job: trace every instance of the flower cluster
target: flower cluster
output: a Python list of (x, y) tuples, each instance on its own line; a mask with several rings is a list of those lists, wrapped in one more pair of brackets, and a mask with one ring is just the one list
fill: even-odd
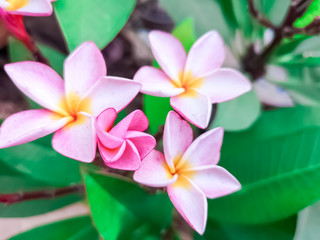
[[(212, 104), (230, 100), (250, 90), (251, 86), (248, 80), (236, 70), (220, 68), (224, 60), (224, 48), (222, 39), (217, 32), (211, 31), (200, 38), (193, 46), (187, 55), (180, 42), (170, 34), (154, 30), (150, 35), (150, 44), (155, 57), (162, 70), (147, 66), (140, 69), (132, 80), (108, 76), (105, 61), (100, 51), (93, 42), (87, 42), (78, 47), (64, 62), (64, 80), (52, 69), (46, 65), (30, 61), (7, 64), (4, 69), (17, 87), (26, 95), (45, 108), (24, 111), (12, 115), (3, 122), (0, 131), (0, 149), (26, 143), (53, 133), (52, 146), (57, 152), (70, 158), (89, 163), (95, 159), (97, 146), (106, 165), (112, 168), (135, 171), (133, 180), (152, 187), (165, 187), (174, 206), (186, 221), (200, 234), (204, 233), (207, 217), (207, 198), (217, 198), (231, 193), (241, 188), (240, 183), (225, 169), (216, 165), (220, 158), (220, 150), (223, 138), (223, 128), (218, 128), (210, 130), (200, 136), (194, 142), (192, 129), (187, 121), (201, 128), (207, 128), (210, 119)], [(148, 119), (140, 109), (134, 111), (115, 125), (118, 113), (128, 105), (140, 91), (143, 93), (161, 97), (170, 97), (172, 106), (176, 111), (169, 112), (165, 123), (163, 139), (164, 155), (155, 150), (156, 142), (154, 137), (144, 132), (148, 127)], [(33, 2), (41, 1), (4, 1), (0, 3), (9, 11), (18, 11), (25, 12), (32, 7)], [(49, 1), (42, 1), (44, 6), (49, 9)]]

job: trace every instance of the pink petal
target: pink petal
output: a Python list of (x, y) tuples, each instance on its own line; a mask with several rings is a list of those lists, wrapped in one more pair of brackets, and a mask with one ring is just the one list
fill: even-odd
[(189, 51), (186, 63), (185, 72), (192, 72), (192, 75), (196, 77), (200, 77), (209, 73), (216, 69), (220, 68), (224, 60), (225, 56), (224, 45), (223, 40), (218, 32), (214, 31), (210, 31), (197, 40), (193, 45)]
[(28, 0), (28, 4), (25, 6), (15, 11), (9, 11), (11, 15), (12, 14), (22, 15), (29, 16), (49, 16), (51, 15), (53, 11), (52, 6), (49, 0)]
[(167, 168), (166, 162), (162, 153), (156, 150), (153, 150), (141, 163), (141, 165), (139, 169), (134, 172), (133, 178), (135, 181), (148, 186), (155, 187), (165, 187), (174, 183), (177, 179), (177, 175), (172, 176), (169, 171), (168, 166)]
[(177, 210), (181, 215), (189, 224), (192, 228), (196, 230), (199, 234), (203, 234), (205, 230), (207, 218), (207, 201), (205, 196), (203, 192), (191, 181), (187, 178), (183, 176), (179, 175), (178, 180), (172, 185), (167, 188), (168, 194), (173, 204)]
[(139, 92), (141, 88), (141, 84), (132, 80), (116, 77), (103, 77), (91, 88), (89, 92), (87, 97), (91, 100), (91, 107), (92, 113), (96, 116), (100, 114), (104, 110), (108, 108), (114, 108), (118, 113), (129, 104), (136, 96)]
[(175, 87), (170, 80), (170, 78), (162, 71), (153, 67), (152, 67), (147, 66), (140, 68), (134, 77), (134, 80), (141, 83), (142, 87), (141, 91), (142, 93), (160, 97), (168, 97), (175, 96), (184, 92), (184, 89)]
[(182, 120), (180, 116), (174, 111), (170, 111), (167, 116), (164, 129), (163, 140), (163, 146), (164, 150), (165, 158), (169, 167), (172, 172), (175, 172), (175, 168), (174, 166), (176, 162), (178, 162), (186, 150), (192, 142), (193, 138), (193, 132), (191, 127), (186, 121)]
[(271, 106), (280, 107), (290, 107), (294, 106), (294, 103), (287, 91), (281, 87), (274, 84), (264, 79), (259, 79), (253, 83), (253, 87), (256, 93), (259, 100), (263, 103)]
[(89, 163), (93, 161), (95, 157), (96, 149), (96, 135), (94, 127), (94, 122), (93, 118), (79, 114), (78, 116), (78, 120), (70, 123), (61, 129), (56, 132), (53, 137), (52, 144), (54, 149), (61, 154), (70, 158)]
[(126, 146), (125, 150), (122, 155), (117, 161), (111, 162), (105, 162), (105, 164), (109, 167), (117, 169), (133, 171), (138, 169), (140, 167), (141, 163), (141, 159), (137, 150), (134, 145), (130, 140), (126, 140)]
[(17, 113), (12, 115), (5, 120), (1, 126), (0, 131), (0, 148), (9, 147), (25, 143), (32, 141), (50, 134), (61, 128), (68, 123), (71, 119), (67, 117), (63, 117), (60, 115), (44, 109), (38, 109), (36, 110), (29, 110)]
[(63, 108), (59, 106), (62, 102), (65, 95), (64, 90), (64, 83), (61, 77), (52, 69), (44, 64), (35, 62), (26, 61), (24, 62), (12, 63), (4, 65), (5, 70), (14, 83), (22, 92), (33, 100), (38, 103), (44, 107), (57, 112), (64, 114), (65, 112)]
[(244, 75), (237, 71), (232, 69), (223, 68), (215, 71), (204, 77), (203, 78), (203, 82), (201, 86), (198, 90), (203, 93), (210, 97), (212, 103), (218, 103), (230, 100), (239, 96), (251, 90), (251, 83)]
[(117, 125), (110, 130), (110, 134), (111, 134), (120, 138), (124, 138), (127, 131), (144, 131), (148, 128), (149, 122), (145, 114), (140, 110), (136, 110), (132, 112), (118, 123)]
[(181, 166), (183, 163), (188, 162), (188, 166), (192, 168), (202, 166), (214, 165), (218, 163), (220, 158), (220, 150), (222, 145), (224, 132), (223, 128), (219, 127), (214, 129), (213, 129), (204, 133), (194, 140), (193, 142), (185, 152), (179, 164)]
[(193, 93), (189, 94), (182, 94), (178, 96), (172, 97), (170, 99), (171, 106), (182, 116), (191, 123), (198, 127), (203, 129), (207, 127), (209, 123), (212, 109), (212, 105), (209, 98), (205, 95), (201, 93), (196, 90), (188, 90)]
[(124, 141), (124, 140), (113, 135), (109, 133), (110, 130), (113, 126), (115, 120), (117, 116), (115, 109), (111, 108), (109, 108), (105, 110), (96, 118), (95, 125), (96, 131), (100, 142), (104, 147), (112, 149), (119, 147)]
[(69, 93), (75, 94), (80, 97), (83, 97), (86, 92), (102, 77), (106, 76), (107, 71), (105, 62), (102, 54), (99, 49), (94, 42), (85, 42), (76, 49), (69, 55), (64, 64), (64, 76), (66, 87), (66, 91), (69, 95)]
[(159, 31), (152, 31), (149, 35), (149, 39), (152, 51), (155, 58), (161, 67), (168, 76), (173, 80), (178, 80), (182, 72), (183, 72), (186, 60), (186, 52), (180, 41), (171, 34), (165, 32)]
[(146, 133), (142, 132), (132, 131), (128, 131), (125, 137), (127, 138), (134, 144), (140, 155), (141, 159), (143, 159), (154, 149), (156, 145), (156, 141), (154, 137)]
[(232, 193), (241, 189), (241, 185), (236, 178), (232, 175), (225, 169), (219, 166), (206, 166), (197, 168), (192, 171), (193, 173), (190, 178), (193, 183), (197, 186), (203, 191), (207, 198), (216, 198), (224, 196)]
[(127, 147), (126, 141), (123, 141), (121, 145), (117, 147), (112, 149), (108, 148), (107, 148), (99, 141), (98, 140), (98, 145), (101, 156), (106, 163), (109, 162), (114, 162), (118, 160), (123, 155), (125, 150), (126, 150), (126, 145)]

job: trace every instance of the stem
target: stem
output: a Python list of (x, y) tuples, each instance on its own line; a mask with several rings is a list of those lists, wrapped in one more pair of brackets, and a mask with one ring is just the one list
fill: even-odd
[(27, 47), (32, 54), (35, 60), (42, 63), (47, 65), (50, 66), (50, 64), (48, 60), (42, 53), (37, 46), (30, 35), (29, 34), (29, 38), (25, 41), (23, 41), (24, 45)]
[[(282, 41), (284, 37), (292, 36), (298, 30), (293, 26), (296, 19), (302, 16), (311, 2), (310, 0), (291, 0), (291, 3), (283, 22), (280, 26), (276, 26), (272, 24), (269, 20), (263, 17), (257, 10), (254, 5), (254, 0), (248, 0), (248, 5), (249, 11), (253, 18), (257, 20), (260, 24), (273, 30), (274, 32), (274, 37), (271, 43), (263, 49), (260, 53), (256, 53), (252, 44), (248, 47), (246, 55), (243, 57), (242, 62), (243, 69), (248, 72), (251, 76), (254, 81), (265, 74), (265, 64), (273, 51)], [(305, 29), (301, 29), (301, 32), (305, 32), (314, 33), (320, 31), (320, 26), (319, 28), (320, 20), (315, 20), (313, 24), (308, 25)]]
[(63, 188), (43, 190), (31, 192), (12, 193), (10, 194), (0, 194), (0, 203), (2, 203), (10, 205), (25, 201), (43, 199), (49, 199), (75, 193), (83, 193), (84, 191), (84, 186), (82, 185), (72, 185), (74, 186), (63, 187)]

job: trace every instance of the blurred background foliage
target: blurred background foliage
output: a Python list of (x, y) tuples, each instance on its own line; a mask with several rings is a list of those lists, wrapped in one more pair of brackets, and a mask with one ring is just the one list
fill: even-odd
[[(277, 89), (288, 93), (293, 103), (293, 107), (279, 108), (261, 103), (256, 89), (231, 101), (215, 105), (210, 128), (221, 126), (226, 129), (220, 164), (231, 172), (242, 183), (243, 189), (232, 195), (209, 201), (207, 229), (203, 236), (196, 235), (175, 212), (172, 217), (173, 208), (166, 195), (161, 193), (149, 194), (143, 189), (127, 179), (128, 175), (121, 177), (100, 166), (97, 158), (97, 166), (89, 166), (61, 156), (51, 148), (51, 136), (34, 142), (11, 148), (0, 150), (0, 195), (44, 190), (53, 192), (57, 189), (81, 184), (85, 185), (85, 193), (77, 191), (67, 195), (44, 199), (24, 201), (13, 204), (0, 203), (0, 217), (25, 217), (49, 212), (78, 201), (83, 201), (90, 206), (91, 215), (65, 220), (36, 228), (16, 236), (11, 239), (36, 239), (40, 235), (44, 239), (98, 239), (102, 237), (106, 239), (213, 239), (230, 240), (285, 239), (308, 240), (318, 239), (320, 216), (319, 206), (320, 194), (320, 83), (320, 38), (315, 34), (298, 33), (286, 35), (272, 50), (261, 66), (264, 70), (271, 66), (281, 67), (285, 79), (279, 79), (279, 72), (260, 74), (259, 78), (265, 79)], [(84, 41), (94, 41), (102, 51), (108, 66), (108, 74), (131, 78), (142, 65), (156, 65), (148, 48), (147, 35), (150, 30), (159, 29), (171, 32), (181, 41), (187, 52), (197, 38), (208, 30), (215, 29), (219, 31), (233, 57), (232, 67), (241, 69), (254, 83), (258, 80), (254, 73), (246, 70), (244, 60), (252, 46), (258, 52), (268, 47), (268, 28), (260, 24), (250, 13), (247, 0), (128, 0), (97, 0), (93, 1), (79, 0), (58, 0), (54, 5), (55, 15), (44, 18), (24, 17), (27, 29), (42, 53), (59, 74), (63, 75), (63, 61), (68, 53)], [(119, 119), (134, 109), (143, 109), (150, 121), (149, 132), (157, 136), (161, 130), (168, 112), (171, 108), (168, 99), (141, 95), (120, 114)], [(1, 69), (0, 74), (0, 115), (2, 119), (19, 110), (39, 107), (32, 101), (21, 96)], [(0, 64), (34, 59), (32, 55), (18, 40), (10, 37), (2, 25), (1, 39)], [(253, 2), (257, 11), (274, 25), (281, 26), (293, 0), (257, 0)], [(304, 28), (320, 16), (320, 0), (305, 1), (308, 6), (300, 17), (294, 21), (292, 28)], [(194, 128), (195, 136), (202, 132)]]

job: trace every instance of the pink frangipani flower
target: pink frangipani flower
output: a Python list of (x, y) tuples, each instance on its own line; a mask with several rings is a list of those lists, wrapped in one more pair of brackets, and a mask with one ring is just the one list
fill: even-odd
[(52, 6), (51, 4), (52, 0), (0, 0), (0, 8), (1, 8), (11, 14), (19, 15), (32, 16), (47, 16), (51, 15), (53, 11)]
[(147, 118), (141, 110), (135, 110), (115, 126), (113, 127), (114, 122), (117, 116), (116, 109), (110, 108), (102, 112), (97, 118), (95, 123), (98, 139), (98, 146), (101, 155), (106, 165), (112, 168), (127, 170), (135, 170), (139, 168), (141, 163), (141, 160), (153, 150), (156, 144), (156, 140), (150, 135), (144, 132), (148, 127), (149, 123)]
[(192, 142), (193, 138), (192, 129), (188, 123), (180, 118), (177, 113), (170, 111), (166, 120), (163, 139), (164, 155), (158, 151), (154, 150), (142, 161), (141, 166), (134, 174), (133, 179), (140, 183), (153, 187), (167, 187), (168, 194), (173, 204), (177, 210), (182, 216), (199, 234), (203, 234), (205, 229), (207, 218), (207, 202), (206, 198), (216, 198), (230, 194), (240, 189), (241, 185), (228, 171), (221, 167), (216, 165), (220, 158), (220, 150), (223, 138), (223, 128), (216, 128), (205, 133)]
[(5, 70), (19, 89), (34, 101), (43, 106), (45, 109), (28, 110), (14, 114), (5, 120), (0, 129), (0, 148), (5, 148), (29, 142), (55, 132), (52, 142), (53, 148), (58, 152), (70, 158), (85, 162), (92, 162), (95, 156), (97, 143), (94, 122), (94, 118), (107, 108), (111, 107), (118, 111), (122, 110), (138, 93), (142, 84), (130, 80), (117, 77), (106, 77), (106, 65), (103, 57), (97, 46), (92, 42), (86, 42), (80, 46), (68, 57), (64, 63), (64, 77), (65, 81), (52, 69), (46, 65), (40, 63), (27, 61), (23, 62), (13, 63), (5, 65)]
[(242, 74), (236, 70), (224, 68), (220, 68), (224, 60), (225, 54), (223, 41), (219, 34), (215, 31), (210, 31), (197, 40), (191, 48), (187, 56), (186, 52), (180, 41), (170, 34), (159, 31), (152, 31), (149, 35), (149, 39), (154, 57), (162, 68), (161, 70), (148, 66), (142, 67), (135, 75), (134, 80), (142, 83), (142, 87), (141, 92), (147, 94), (160, 97), (170, 97), (171, 106), (182, 116), (191, 123), (201, 128), (206, 128), (209, 122), (212, 108), (212, 103), (218, 103), (230, 100), (243, 94), (251, 89), (251, 85), (248, 79)]

